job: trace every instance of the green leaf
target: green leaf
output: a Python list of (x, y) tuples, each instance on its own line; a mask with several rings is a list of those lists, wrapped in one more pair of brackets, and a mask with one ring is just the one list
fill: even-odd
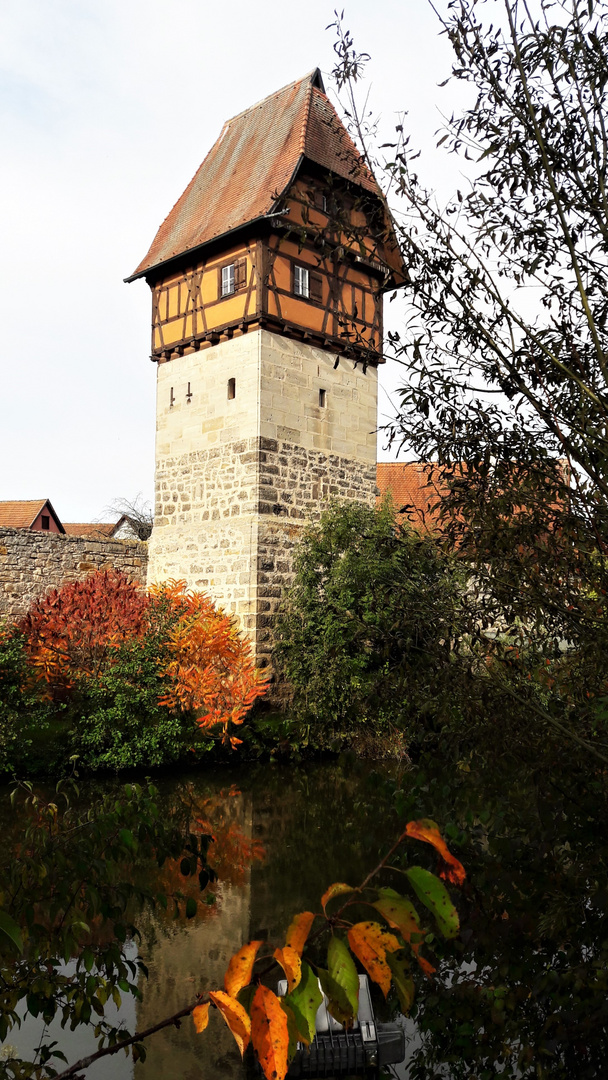
[(243, 1007), (248, 1014), (251, 1015), (251, 1006), (254, 995), (257, 988), (256, 984), (249, 984), (249, 985), (242, 987), (239, 991), (236, 999)]
[(328, 948), (328, 974), (344, 991), (351, 1007), (353, 1015), (357, 1015), (358, 1006), (359, 984), (358, 974), (350, 952), (345, 942), (334, 934), (330, 940)]
[(292, 1061), (295, 1056), (298, 1042), (302, 1042), (302, 1036), (292, 1008), (286, 1002), (284, 998), (279, 998), (280, 1005), (287, 1018), (288, 1045), (287, 1054), (287, 1062)]
[(189, 919), (193, 918), (197, 912), (197, 901), (190, 897), (186, 902), (186, 917)]
[(299, 1031), (303, 1040), (309, 1043), (313, 1040), (315, 1033), (315, 1020), (317, 1011), (323, 999), (318, 980), (308, 964), (303, 961), (301, 967), (301, 978), (300, 982), (291, 993), (284, 998), (285, 1003), (292, 1011)]
[(357, 971), (351, 955), (344, 941), (335, 935), (331, 937), (328, 949), (328, 971), (319, 969), (318, 975), (324, 992), (328, 1000), (328, 1008), (331, 1015), (345, 1026), (349, 1026), (357, 1015), (359, 983)]
[(415, 985), (410, 973), (410, 966), (408, 960), (399, 953), (394, 953), (386, 952), (386, 961), (391, 971), (391, 977), (392, 984), (396, 991), (399, 999), (401, 1010), (404, 1015), (408, 1015), (413, 1003), (415, 994)]
[(12, 943), (21, 954), (23, 951), (23, 944), (21, 932), (18, 926), (12, 918), (5, 911), (0, 911), (0, 930)]
[(352, 1007), (344, 990), (329, 974), (326, 970), (319, 968), (317, 972), (320, 984), (327, 1000), (327, 1008), (330, 1013), (338, 1022), (346, 1027), (352, 1026), (354, 1019)]
[(419, 918), (413, 903), (407, 898), (402, 896), (391, 888), (378, 889), (378, 900), (371, 905), (381, 913), (390, 925), (400, 931), (404, 939), (409, 942), (413, 933), (416, 940), (422, 941), (423, 937), (419, 923)]
[(406, 871), (406, 876), (419, 899), (431, 912), (434, 916), (438, 927), (443, 936), (448, 939), (456, 937), (459, 932), (459, 918), (456, 910), (443, 883), (432, 873), (421, 867), (412, 867)]

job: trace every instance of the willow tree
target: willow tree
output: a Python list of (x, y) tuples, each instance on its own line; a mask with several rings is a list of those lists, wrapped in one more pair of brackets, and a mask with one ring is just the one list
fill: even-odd
[[(389, 436), (429, 465), (430, 478), (439, 492), (445, 537), (477, 571), (470, 627), (494, 662), (476, 669), (526, 714), (534, 713), (538, 730), (581, 741), (606, 760), (603, 732), (606, 707), (608, 488), (608, 134), (606, 126), (606, 90), (608, 83), (608, 4), (600, 0), (453, 0), (437, 15), (456, 55), (450, 79), (466, 83), (474, 90), (474, 104), (448, 119), (438, 140), (447, 153), (462, 158), (467, 181), (442, 208), (422, 181), (421, 159), (400, 131), (387, 165), (409, 278), (406, 287), (408, 318), (404, 331), (391, 336), (392, 353), (405, 366), (400, 405)], [(339, 23), (337, 80), (349, 94), (349, 113), (356, 115), (353, 85), (362, 73), (362, 59)]]

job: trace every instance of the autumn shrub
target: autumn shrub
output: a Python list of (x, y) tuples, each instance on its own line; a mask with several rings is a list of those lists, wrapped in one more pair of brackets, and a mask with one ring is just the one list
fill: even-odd
[(120, 646), (125, 642), (142, 637), (148, 601), (145, 592), (124, 574), (111, 570), (104, 570), (52, 590), (34, 601), (25, 617), (20, 623), (20, 629), (25, 636), (28, 657), (40, 681), (45, 684), (47, 694), (55, 700), (63, 698), (84, 680), (97, 678), (114, 663)]
[(455, 638), (460, 634), (459, 601), (466, 583), (463, 574), (432, 538), (396, 523), (390, 501), (375, 509), (358, 503), (332, 505), (306, 532), (295, 557), (295, 580), (284, 600), (278, 622), (276, 656), (282, 673), (293, 689), (292, 737), (322, 746), (360, 738), (371, 731), (378, 741), (386, 740), (395, 727), (411, 734), (423, 715), (425, 724), (437, 722), (454, 707), (449, 679), (450, 657)]
[(229, 617), (204, 596), (187, 591), (184, 582), (168, 582), (147, 592), (116, 571), (100, 571), (79, 582), (70, 583), (35, 601), (19, 628), (30, 672), (35, 678), (40, 698), (45, 698), (56, 712), (69, 720), (70, 750), (90, 770), (160, 765), (209, 748), (219, 729), (224, 740), (234, 746), (239, 742), (234, 733), (254, 699), (265, 691), (265, 682), (255, 668), (248, 646)]

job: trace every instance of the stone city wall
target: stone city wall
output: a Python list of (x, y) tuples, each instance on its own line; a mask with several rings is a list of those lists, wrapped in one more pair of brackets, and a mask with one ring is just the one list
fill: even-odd
[(0, 618), (14, 619), (25, 614), (34, 599), (52, 588), (84, 577), (92, 571), (111, 567), (121, 571), (144, 586), (146, 581), (148, 555), (146, 542), (95, 539), (4, 527), (0, 527)]

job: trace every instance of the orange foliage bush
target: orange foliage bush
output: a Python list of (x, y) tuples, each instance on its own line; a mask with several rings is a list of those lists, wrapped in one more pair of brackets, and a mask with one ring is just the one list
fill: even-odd
[(27, 656), (36, 678), (46, 684), (48, 696), (67, 701), (74, 688), (85, 697), (92, 680), (98, 684), (108, 673), (117, 675), (125, 648), (132, 650), (135, 643), (142, 645), (141, 668), (131, 666), (129, 679), (137, 681), (137, 673), (144, 670), (144, 651), (153, 656), (154, 686), (158, 680), (157, 704), (166, 707), (170, 714), (194, 712), (196, 722), (203, 731), (222, 726), (224, 740), (234, 747), (242, 741), (230, 734), (230, 725), (240, 725), (254, 700), (264, 694), (268, 683), (261, 672), (256, 670), (249, 643), (241, 637), (234, 622), (205, 595), (188, 590), (184, 581), (168, 581), (146, 592), (120, 572), (105, 570), (64, 586), (35, 601), (19, 627), (25, 636)]
[[(265, 693), (268, 683), (262, 672), (256, 670), (249, 644), (241, 636), (231, 618), (215, 606), (207, 596), (187, 589), (184, 581), (171, 581), (150, 589), (151, 604), (175, 611), (178, 617), (169, 630), (167, 640), (170, 659), (164, 671), (168, 677), (167, 690), (159, 701), (173, 710), (198, 712), (197, 723), (203, 730), (221, 724), (226, 738), (229, 724), (240, 725), (254, 700)], [(242, 740), (230, 736), (230, 742), (233, 748)]]

